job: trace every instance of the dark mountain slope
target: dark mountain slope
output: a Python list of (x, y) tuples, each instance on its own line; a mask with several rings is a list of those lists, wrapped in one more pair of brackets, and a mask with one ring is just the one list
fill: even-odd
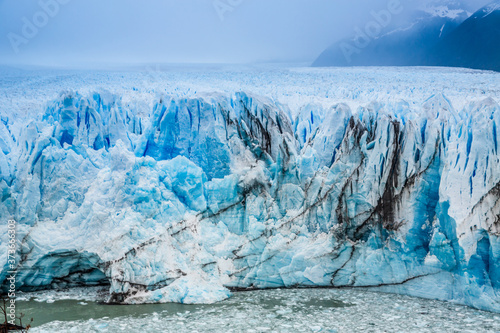
[(458, 16), (437, 15), (430, 12), (421, 12), (416, 15), (413, 22), (405, 27), (388, 26), (386, 31), (377, 36), (371, 37), (362, 30), (358, 29), (354, 38), (342, 40), (324, 51), (314, 62), (312, 66), (436, 66), (465, 67), (479, 69), (487, 69), (500, 71), (500, 0), (482, 8), (467, 19), (463, 16), (465, 12)]
[(500, 3), (497, 2), (485, 7), (473, 15), (452, 32), (445, 37), (432, 51), (430, 65), (461, 67), (466, 67), (478, 69), (487, 69), (500, 71)]

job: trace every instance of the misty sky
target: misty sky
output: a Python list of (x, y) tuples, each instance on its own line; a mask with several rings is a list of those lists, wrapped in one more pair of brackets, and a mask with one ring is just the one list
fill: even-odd
[[(371, 19), (370, 12), (386, 8), (389, 0), (41, 0), (0, 0), (0, 63), (19, 63), (52, 66), (86, 64), (175, 63), (193, 62), (198, 63), (296, 62), (311, 62), (327, 47), (337, 40), (352, 35), (354, 26), (361, 26)], [(478, 9), (492, 0), (465, 0), (464, 3), (471, 12)], [(401, 0), (405, 10), (398, 19), (409, 16), (415, 4), (423, 1), (411, 0)], [(435, 3), (454, 1), (448, 0), (424, 0)], [(42, 3), (46, 3), (45, 9), (50, 15), (44, 14)], [(58, 9), (53, 5), (54, 1), (59, 1)]]

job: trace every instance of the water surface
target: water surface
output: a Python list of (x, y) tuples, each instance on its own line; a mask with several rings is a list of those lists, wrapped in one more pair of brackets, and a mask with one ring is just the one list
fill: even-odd
[(235, 293), (230, 299), (216, 304), (208, 305), (156, 304), (130, 306), (118, 305), (106, 305), (98, 302), (99, 297), (84, 297), (85, 290), (78, 296), (73, 295), (57, 301), (54, 294), (40, 293), (23, 298), (33, 297), (30, 301), (18, 301), (18, 308), (34, 318), (34, 328), (31, 332), (125, 332), (133, 330), (143, 333), (152, 332), (339, 332), (500, 332), (500, 314), (486, 312), (455, 304), (396, 295), (379, 293), (356, 289), (303, 289), (281, 290), (277, 289)]

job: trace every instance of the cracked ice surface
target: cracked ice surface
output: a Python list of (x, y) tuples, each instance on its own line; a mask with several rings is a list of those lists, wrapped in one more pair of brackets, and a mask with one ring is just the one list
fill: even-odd
[[(221, 328), (226, 332), (336, 332), (340, 333), (363, 332), (498, 332), (500, 328), (500, 315), (472, 309), (454, 304), (395, 295), (374, 293), (363, 290), (326, 290), (322, 289), (298, 290), (267, 290), (237, 293), (230, 299), (215, 305), (174, 307), (163, 306), (158, 308), (151, 313), (132, 316), (123, 316), (113, 317), (108, 310), (104, 309), (106, 318), (101, 315), (92, 319), (83, 318), (79, 320), (66, 322), (55, 321), (34, 328), (32, 332), (121, 332), (125, 330), (135, 329), (144, 332), (220, 332)], [(73, 305), (75, 309), (80, 308), (96, 307), (92, 302), (86, 305)], [(57, 306), (55, 302), (47, 307)]]
[[(451, 301), (500, 312), (500, 175), (498, 146), (500, 117), (498, 73), (452, 69), (225, 69), (164, 71), (149, 82), (138, 72), (28, 72), (8, 70), (2, 77), (0, 137), (0, 214), (18, 221), (18, 289), (27, 290), (109, 284), (109, 301), (120, 303), (176, 302), (181, 303), (214, 303), (230, 296), (230, 289), (308, 286), (370, 287), (384, 291)], [(7, 242), (6, 224), (1, 232), (1, 243)], [(0, 262), (6, 263), (6, 253), (0, 253)], [(4, 264), (0, 279), (5, 279), (7, 270)]]

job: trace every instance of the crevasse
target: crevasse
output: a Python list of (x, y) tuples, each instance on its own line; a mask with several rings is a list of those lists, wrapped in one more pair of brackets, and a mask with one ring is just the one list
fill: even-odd
[[(48, 106), (43, 119), (26, 124), (19, 135), (10, 131), (8, 120), (0, 122), (0, 215), (13, 217), (18, 223), (19, 246), (18, 288), (28, 290), (110, 284), (110, 302), (131, 303), (156, 302), (209, 303), (228, 298), (232, 289), (287, 287), (369, 287), (384, 291), (452, 301), (500, 313), (500, 172), (497, 125), (500, 121), (500, 107), (491, 98), (476, 102), (457, 112), (447, 98), (439, 93), (418, 106), (405, 103), (373, 103), (354, 111), (342, 103), (327, 109), (312, 104), (304, 107), (293, 120), (285, 107), (263, 98), (240, 92), (231, 96), (214, 94), (198, 98), (160, 97), (148, 116), (123, 105), (118, 95), (94, 93), (88, 97), (66, 92)], [(1, 281), (8, 274), (6, 254), (0, 253)]]

